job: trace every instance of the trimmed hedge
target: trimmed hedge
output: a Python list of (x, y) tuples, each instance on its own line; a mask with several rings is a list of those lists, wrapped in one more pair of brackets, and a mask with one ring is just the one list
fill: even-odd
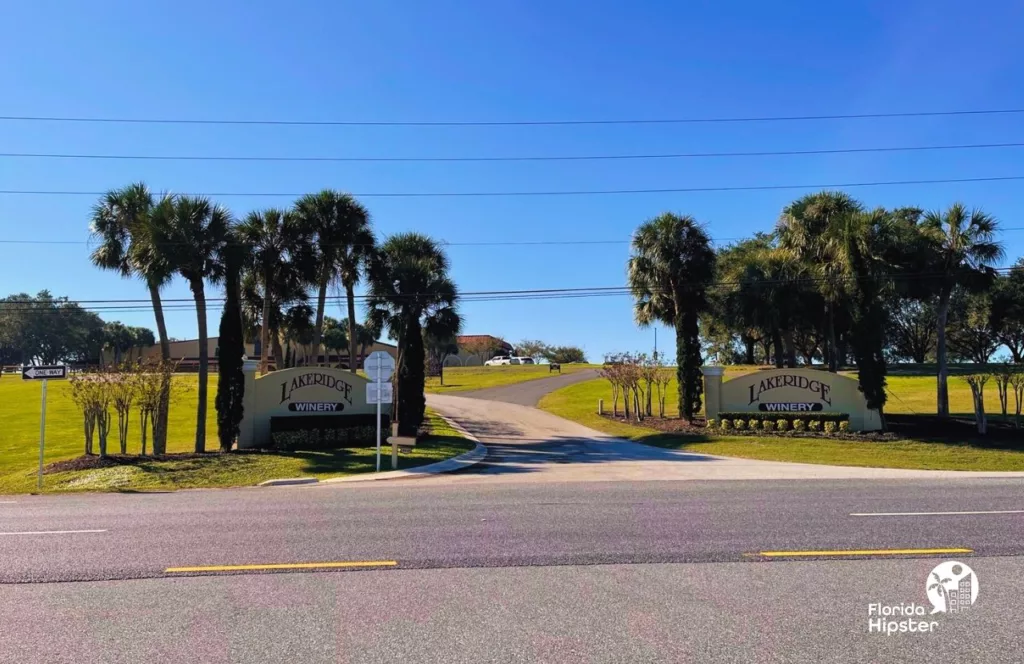
[(817, 411), (803, 412), (723, 412), (719, 413), (719, 418), (732, 420), (741, 419), (760, 422), (769, 421), (776, 422), (781, 419), (792, 421), (798, 419), (807, 422), (815, 421), (826, 422), (838, 422), (849, 421), (849, 414), (845, 413)]

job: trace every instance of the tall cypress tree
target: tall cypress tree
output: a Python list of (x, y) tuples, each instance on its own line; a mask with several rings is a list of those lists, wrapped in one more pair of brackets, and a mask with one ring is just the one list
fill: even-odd
[(239, 245), (230, 245), (225, 252), (225, 277), (226, 297), (219, 327), (219, 357), (218, 390), (215, 404), (217, 413), (218, 433), (221, 452), (228, 452), (238, 435), (243, 414), (243, 403), (245, 380), (242, 368), (245, 350), (240, 302), (240, 273), (243, 251)]

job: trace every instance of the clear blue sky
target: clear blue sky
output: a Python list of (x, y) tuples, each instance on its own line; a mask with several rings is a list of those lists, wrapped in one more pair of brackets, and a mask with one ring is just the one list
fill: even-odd
[[(0, 27), (0, 115), (425, 121), (763, 116), (1024, 107), (1023, 5), (1013, 0), (980, 3), (924, 0), (837, 3), (528, 1), (226, 2), (53, 2), (7, 3)], [(701, 125), (417, 128), (118, 125), (0, 122), (0, 151), (219, 155), (406, 156), (531, 155), (804, 149), (1024, 141), (1024, 115)], [(358, 192), (548, 190), (721, 186), (1023, 175), (1022, 148), (949, 152), (605, 162), (394, 164), (87, 161), (0, 158), (0, 189), (100, 191), (142, 179), (155, 189), (196, 192), (302, 192), (331, 187)], [(381, 235), (414, 229), (451, 241), (626, 239), (641, 221), (667, 210), (696, 215), (716, 238), (732, 238), (771, 228), (781, 208), (802, 191), (509, 198), (365, 199)], [(650, 349), (652, 333), (635, 329), (628, 297), (465, 304), (466, 331), (582, 345), (593, 360), (608, 351)], [(451, 247), (454, 276), (463, 291), (622, 285), (628, 244), (539, 247)], [(0, 264), (0, 292), (49, 290), (76, 299), (146, 298), (142, 285), (90, 267), (86, 246), (6, 246)], [(1021, 182), (864, 188), (851, 191), (869, 205), (941, 207), (958, 199), (984, 207), (1008, 226), (1023, 227)], [(0, 196), (2, 238), (86, 241), (90, 197)], [(196, 336), (192, 310), (169, 315), (170, 334), (184, 339)], [(289, 200), (264, 197), (222, 198), (236, 214)], [(1024, 253), (1024, 231), (1004, 234), (1010, 260)], [(151, 314), (108, 315), (152, 328)], [(165, 297), (190, 297), (185, 284), (176, 281)]]

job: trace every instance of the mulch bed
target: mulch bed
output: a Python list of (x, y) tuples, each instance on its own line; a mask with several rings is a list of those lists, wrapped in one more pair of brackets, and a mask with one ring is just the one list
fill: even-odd
[(159, 461), (174, 461), (201, 458), (209, 458), (211, 453), (182, 453), (178, 454), (167, 454), (158, 456), (146, 455), (148, 456), (112, 454), (102, 458), (96, 455), (85, 455), (71, 459), (59, 461), (44, 466), (44, 473), (54, 473), (59, 472), (89, 470), (128, 465), (137, 465)]
[(978, 436), (973, 419), (957, 418), (941, 419), (936, 416), (918, 415), (887, 415), (888, 432), (836, 432), (830, 435), (819, 432), (785, 432), (756, 430), (736, 431), (709, 430), (703, 417), (689, 422), (684, 419), (648, 417), (641, 422), (623, 417), (616, 417), (606, 413), (602, 416), (611, 421), (652, 429), (666, 433), (697, 436), (705, 436), (710, 434), (765, 437), (770, 436), (785, 438), (821, 438), (836, 440), (891, 442), (912, 439), (934, 440), (938, 442), (973, 443), (996, 447), (1024, 448), (1024, 429), (1015, 429), (1011, 423), (989, 420), (987, 436), (983, 437)]

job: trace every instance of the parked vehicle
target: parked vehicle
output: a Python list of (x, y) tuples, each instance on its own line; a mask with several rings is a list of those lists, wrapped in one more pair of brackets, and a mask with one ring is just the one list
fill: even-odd
[(524, 365), (531, 365), (535, 364), (533, 357), (513, 357), (512, 360), (518, 360), (518, 363)]
[(488, 360), (484, 362), (484, 366), (499, 366), (508, 365), (512, 364), (510, 356), (498, 355), (500, 356), (495, 356)]

